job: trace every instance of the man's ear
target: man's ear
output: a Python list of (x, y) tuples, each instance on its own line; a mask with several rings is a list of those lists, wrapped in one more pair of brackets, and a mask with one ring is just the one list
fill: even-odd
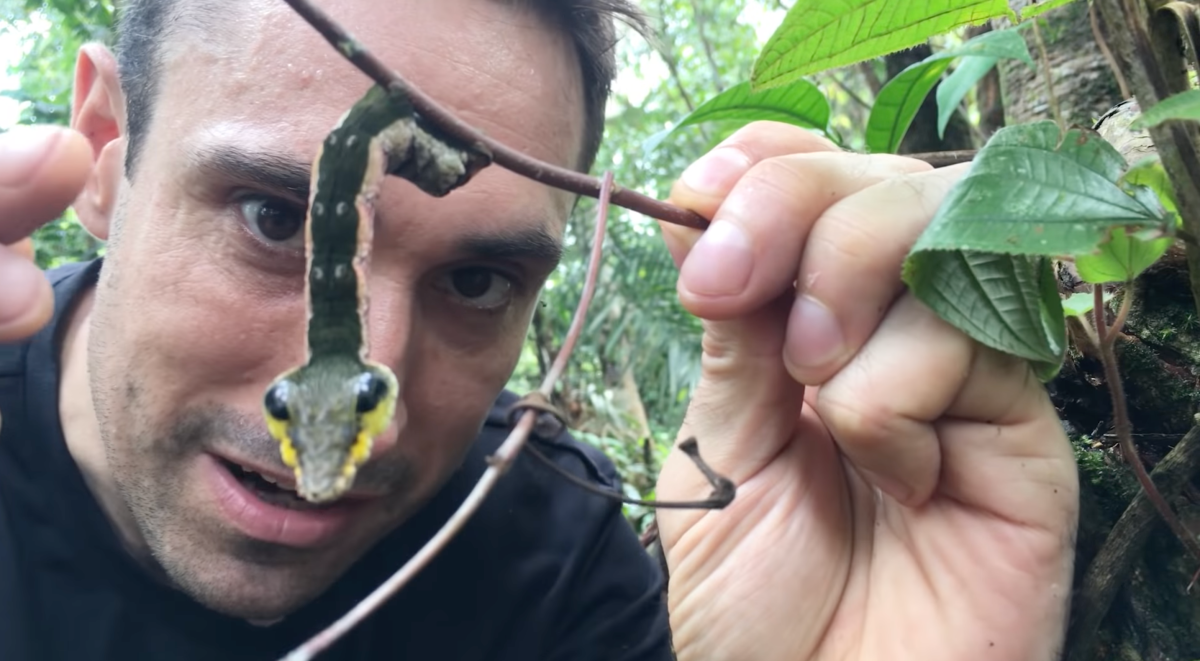
[(85, 136), (92, 146), (95, 162), (85, 187), (76, 199), (74, 207), (81, 222), (90, 233), (101, 240), (107, 240), (117, 193), (123, 176), (126, 141), (125, 104), (119, 82), (116, 59), (111, 52), (101, 44), (89, 43), (80, 48), (76, 62), (71, 120), (71, 126)]

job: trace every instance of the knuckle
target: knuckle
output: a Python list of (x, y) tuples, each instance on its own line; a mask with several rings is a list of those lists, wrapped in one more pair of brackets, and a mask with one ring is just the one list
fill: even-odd
[(884, 401), (877, 397), (863, 397), (859, 393), (837, 389), (824, 389), (818, 394), (817, 407), (819, 415), (840, 443), (867, 449), (886, 445), (888, 441), (902, 434), (907, 421)]

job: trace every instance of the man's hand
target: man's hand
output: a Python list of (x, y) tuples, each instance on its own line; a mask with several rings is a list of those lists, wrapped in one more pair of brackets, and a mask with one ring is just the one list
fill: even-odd
[(27, 237), (39, 226), (57, 217), (76, 197), (83, 187), (92, 164), (91, 148), (84, 137), (75, 131), (59, 127), (37, 126), (16, 128), (0, 136), (0, 342), (14, 341), (32, 335), (49, 320), (53, 307), (52, 292), (46, 279), (32, 262), (33, 248)]
[[(791, 661), (817, 659), (944, 661), (970, 659), (1033, 661), (1055, 659), (1064, 632), (1079, 491), (1072, 451), (1044, 390), (1025, 363), (982, 347), (944, 322), (906, 291), (900, 279), (902, 260), (965, 166), (935, 170), (917, 161), (894, 156), (845, 154), (803, 129), (761, 122), (737, 133), (687, 171), (672, 193), (672, 201), (715, 220), (705, 233), (664, 224), (664, 235), (681, 272), (677, 289), (685, 308), (705, 321), (702, 374), (679, 438), (697, 437), (703, 458), (739, 486), (732, 505), (719, 511), (659, 510), (658, 522), (671, 573), (669, 595), (674, 640), (680, 660)], [(691, 462), (676, 450), (663, 468), (656, 496), (665, 500), (702, 500), (710, 489)]]

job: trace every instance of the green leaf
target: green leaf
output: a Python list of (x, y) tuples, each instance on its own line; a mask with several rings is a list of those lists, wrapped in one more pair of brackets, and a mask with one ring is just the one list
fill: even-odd
[(989, 19), (1004, 16), (1016, 19), (1005, 0), (931, 0), (924, 2), (910, 2), (894, 0), (796, 0), (780, 26), (763, 47), (753, 66), (751, 81), (757, 90), (789, 83), (805, 75), (881, 56), (925, 42), (929, 37), (945, 33), (961, 26), (979, 24)]
[(1117, 228), (1112, 231), (1110, 240), (1101, 245), (1098, 254), (1077, 256), (1075, 260), (1077, 272), (1084, 281), (1097, 284), (1113, 282), (1125, 283), (1131, 281), (1163, 255), (1172, 242), (1172, 238), (1165, 237), (1146, 240), (1130, 234), (1124, 228)]
[(1149, 109), (1144, 109), (1140, 117), (1133, 121), (1130, 126), (1133, 129), (1145, 129), (1169, 120), (1181, 119), (1194, 120), (1200, 120), (1200, 90), (1193, 89), (1168, 97)]
[(969, 56), (963, 58), (959, 65), (938, 87), (936, 97), (938, 108), (938, 132), (939, 138), (943, 138), (946, 125), (963, 99), (975, 86), (997, 63), (997, 58), (982, 56)]
[(1074, 0), (1047, 0), (1036, 4), (1031, 4), (1021, 11), (1021, 20), (1024, 21), (1038, 16), (1049, 11), (1065, 5)]
[(1139, 160), (1127, 171), (1121, 180), (1122, 184), (1148, 187), (1156, 194), (1160, 203), (1166, 211), (1175, 214), (1178, 220), (1178, 207), (1173, 187), (1158, 156), (1152, 155)]
[(683, 127), (711, 121), (730, 120), (745, 123), (761, 120), (772, 120), (823, 131), (829, 125), (830, 107), (827, 99), (813, 83), (802, 79), (788, 85), (761, 91), (753, 91), (748, 81), (728, 89), (699, 106), (671, 129), (657, 133), (643, 144), (644, 150), (652, 150), (666, 137)]
[(1010, 126), (997, 132), (975, 158), (970, 173), (956, 184), (915, 246), (913, 252), (933, 250), (966, 250), (1012, 254), (1073, 255), (1092, 253), (1116, 225), (1169, 233), (1174, 219), (1162, 209), (1151, 190), (1138, 186), (1131, 195), (1116, 184), (1126, 168), (1120, 153), (1093, 132), (1074, 128), (1063, 136), (1052, 121)]
[(1031, 68), (1036, 68), (1035, 64), (1024, 40), (1019, 33), (1021, 26), (1009, 29), (989, 31), (973, 38), (954, 48), (944, 50), (933, 54), (928, 59), (977, 56), (982, 57), (992, 57), (1000, 59), (1015, 59), (1023, 62)]
[[(910, 66), (889, 81), (880, 92), (869, 116), (866, 137), (868, 150), (877, 153), (895, 153), (925, 98), (936, 84), (953, 58), (962, 57), (973, 59), (989, 58), (996, 59), (1005, 58), (1022, 60), (1032, 67), (1033, 63), (1024, 40), (1015, 29), (985, 33), (964, 43), (959, 47), (938, 52), (923, 60)], [(953, 74), (942, 86), (954, 79)], [(957, 105), (961, 96), (951, 105)]]
[[(1068, 316), (1081, 316), (1086, 315), (1092, 311), (1094, 307), (1094, 294), (1089, 292), (1079, 292), (1073, 294), (1062, 302), (1064, 314)], [(1111, 292), (1105, 292), (1102, 297), (1106, 302), (1113, 297)]]
[(904, 266), (903, 279), (917, 297), (944, 319), (983, 345), (1030, 360), (1040, 379), (1050, 380), (1060, 368), (1066, 345), (1065, 322), (1053, 272), (1048, 258), (959, 251), (932, 251), (911, 255)]
[(865, 133), (867, 150), (873, 153), (895, 153), (925, 98), (937, 83), (950, 63), (949, 59), (926, 60), (911, 65), (889, 81), (880, 91), (870, 113)]

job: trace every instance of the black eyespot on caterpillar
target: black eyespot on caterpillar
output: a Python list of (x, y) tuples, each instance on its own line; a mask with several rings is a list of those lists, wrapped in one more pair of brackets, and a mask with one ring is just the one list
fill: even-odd
[(287, 421), (289, 418), (289, 411), (287, 405), (288, 394), (290, 389), (289, 385), (286, 381), (282, 381), (269, 388), (264, 397), (264, 406), (268, 414), (274, 418), (281, 421)]
[(357, 396), (356, 410), (360, 415), (376, 408), (388, 393), (388, 384), (384, 379), (371, 372), (362, 374), (359, 378), (356, 386)]

